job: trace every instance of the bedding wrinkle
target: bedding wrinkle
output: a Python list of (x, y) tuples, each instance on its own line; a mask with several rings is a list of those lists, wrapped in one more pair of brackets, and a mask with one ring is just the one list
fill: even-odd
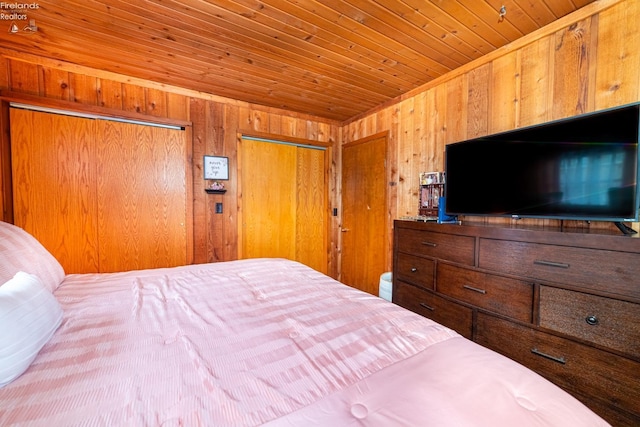
[[(64, 312), (63, 323), (29, 368), (19, 379), (0, 390), (0, 426), (43, 427), (154, 427), (161, 426), (246, 427), (264, 425), (273, 427), (421, 425), (415, 419), (437, 426), (470, 427), (480, 417), (497, 420), (491, 413), (494, 399), (501, 409), (513, 411), (528, 421), (545, 412), (528, 404), (540, 398), (524, 378), (515, 389), (511, 383), (500, 383), (501, 371), (512, 371), (514, 363), (494, 366), (486, 374), (476, 373), (478, 347), (447, 328), (379, 298), (348, 287), (301, 264), (283, 259), (254, 259), (161, 269), (67, 276), (54, 293)], [(559, 391), (548, 396), (549, 401), (568, 401)], [(483, 352), (479, 363), (491, 365), (495, 355), (486, 358)], [(468, 378), (479, 376), (478, 388), (467, 384)], [(535, 425), (517, 422), (509, 424), (523, 427)], [(508, 426), (501, 420), (491, 427)], [(454, 412), (474, 413), (467, 418)]]

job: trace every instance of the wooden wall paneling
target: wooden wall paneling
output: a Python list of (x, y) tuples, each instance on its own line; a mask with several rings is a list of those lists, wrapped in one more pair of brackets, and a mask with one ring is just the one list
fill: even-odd
[(504, 55), (496, 59), (492, 63), (492, 69), (490, 83), (490, 89), (491, 96), (490, 100), (489, 129), (489, 133), (496, 133), (516, 128), (518, 123), (520, 72), (518, 64), (518, 50)]
[[(359, 135), (369, 135), (377, 133), (378, 124), (377, 123), (377, 115), (371, 114), (363, 119), (362, 125), (359, 128)], [(360, 139), (359, 137), (354, 140)]]
[(208, 199), (205, 190), (205, 182), (203, 178), (203, 157), (206, 152), (206, 147), (207, 125), (205, 112), (207, 101), (202, 99), (191, 98), (190, 103), (190, 115), (193, 126), (192, 145), (193, 203), (193, 225), (195, 230), (199, 230), (194, 236), (194, 263), (205, 263), (210, 261), (208, 254), (208, 229), (207, 215)]
[(191, 164), (193, 165), (192, 179), (193, 185), (193, 218), (194, 230), (198, 230), (194, 236), (194, 263), (204, 263), (224, 260), (223, 245), (224, 216), (215, 213), (215, 203), (223, 202), (223, 213), (234, 208), (233, 203), (229, 203), (228, 195), (209, 195), (204, 191), (210, 181), (204, 181), (203, 170), (203, 155), (226, 155), (224, 147), (224, 133), (222, 126), (224, 107), (218, 103), (205, 100), (192, 98), (190, 102), (191, 108), (190, 114), (193, 124), (193, 143)]
[(594, 111), (595, 109), (595, 102), (597, 89), (596, 86), (597, 62), (598, 31), (599, 21), (599, 15), (595, 15), (590, 18), (590, 27), (587, 41), (588, 45), (587, 49), (589, 53), (588, 61), (587, 84), (587, 112)]
[(0, 55), (0, 89), (8, 89), (10, 86), (10, 79), (9, 72), (10, 60)]
[(183, 95), (169, 92), (166, 92), (166, 117), (186, 121), (190, 121), (190, 98)]
[(269, 121), (268, 128), (271, 133), (278, 135), (283, 135), (286, 133), (283, 129), (286, 125), (287, 116), (279, 114), (269, 114)]
[(146, 113), (147, 108), (146, 95), (146, 88), (140, 86), (128, 84), (122, 84), (122, 91), (123, 95), (122, 100), (122, 109), (126, 111), (134, 111), (140, 113)]
[(477, 67), (468, 73), (468, 87), (467, 118), (467, 138), (472, 138), (488, 134), (489, 124), (490, 91), (489, 84), (491, 73), (491, 63), (487, 63)]
[(65, 100), (70, 100), (70, 85), (69, 72), (55, 68), (45, 67), (41, 67), (42, 77), (42, 92), (45, 97), (49, 98)]
[[(428, 121), (420, 123), (420, 127), (424, 127), (428, 129), (427, 133), (428, 135), (427, 141), (430, 147), (427, 150), (426, 161), (427, 163), (422, 171), (444, 171), (444, 147), (447, 136), (447, 93), (445, 85), (440, 85), (429, 91), (429, 95), (426, 106)], [(416, 186), (420, 185), (418, 180)]]
[(167, 117), (167, 112), (168, 108), (167, 103), (167, 97), (166, 92), (158, 89), (152, 88), (145, 88), (145, 98), (146, 106), (144, 112), (152, 116), (163, 117)]
[(413, 142), (415, 125), (414, 122), (414, 109), (415, 99), (411, 98), (400, 102), (398, 145), (399, 174), (398, 193), (402, 199), (399, 202), (399, 210), (401, 215), (417, 215), (418, 208), (416, 199), (418, 190), (416, 184), (419, 178), (419, 171), (415, 165), (414, 158), (420, 155), (420, 152), (414, 152), (414, 146)]
[(445, 83), (447, 92), (446, 109), (446, 133), (445, 144), (465, 140), (467, 132), (467, 100), (468, 86), (467, 88), (468, 81), (464, 75), (460, 75)]
[(244, 129), (264, 133), (270, 133), (269, 125), (271, 121), (267, 112), (255, 109), (248, 106), (238, 108), (238, 121), (241, 127), (238, 129)]
[(35, 64), (25, 62), (16, 60), (11, 60), (9, 66), (9, 79), (10, 77), (9, 88), (13, 91), (37, 95), (42, 94), (40, 93), (39, 76), (39, 67)]
[(560, 119), (589, 111), (588, 100), (588, 87), (589, 55), (591, 19), (587, 18), (572, 25), (556, 33), (554, 43), (554, 61), (552, 119)]
[(370, 120), (366, 117), (357, 123), (355, 123), (349, 136), (349, 143), (360, 139), (367, 135), (366, 132), (368, 120)]
[(553, 48), (552, 37), (546, 36), (522, 48), (520, 74), (520, 98), (519, 122), (520, 126), (529, 126), (550, 120), (553, 76), (552, 69)]
[(279, 130), (278, 134), (285, 136), (304, 138), (306, 137), (306, 130), (304, 126), (302, 128), (302, 133), (299, 128), (300, 124), (299, 119), (291, 116), (276, 115), (276, 117), (279, 117), (279, 120), (269, 120), (269, 127), (265, 129), (270, 133), (275, 134), (276, 129), (271, 127), (271, 123), (279, 123)]
[(294, 137), (313, 141), (317, 141), (317, 126), (304, 118), (298, 117), (294, 117), (292, 124), (291, 132)]
[[(432, 140), (435, 136), (433, 126), (437, 127), (437, 112), (429, 108), (432, 103), (433, 90), (431, 89), (414, 96), (413, 115), (413, 132), (410, 138), (414, 155), (413, 162), (413, 166), (418, 173), (432, 170), (433, 153), (430, 149), (432, 146)], [(411, 181), (418, 182), (418, 177), (414, 175)], [(417, 196), (418, 187), (414, 185), (414, 190)]]
[[(337, 126), (333, 126), (326, 123), (319, 123), (319, 137), (321, 141), (331, 143), (327, 159), (328, 191), (329, 195), (328, 208), (331, 212), (329, 214), (329, 241), (328, 276), (338, 279), (340, 270), (339, 256), (341, 247), (340, 244), (340, 220), (342, 211), (341, 198), (341, 181), (340, 177), (341, 165), (342, 151), (339, 144), (342, 139), (341, 135), (341, 131)], [(336, 210), (334, 216), (334, 207)]]
[(366, 133), (366, 129), (368, 120), (369, 120), (368, 116), (356, 121), (350, 125), (343, 144), (361, 139)]
[(185, 230), (186, 258), (186, 264), (194, 264), (194, 247), (195, 231), (193, 217), (194, 219), (194, 199), (193, 186), (194, 182), (193, 175), (193, 130), (192, 126), (185, 126), (183, 140), (179, 142), (182, 144), (183, 148), (185, 191), (185, 215), (183, 219), (183, 226)]
[(358, 119), (360, 120), (353, 121), (349, 123), (342, 127), (342, 132), (343, 138), (341, 142), (343, 144), (347, 143), (347, 142), (356, 140), (353, 136), (354, 131), (352, 130), (360, 123), (362, 123), (363, 119)]
[(99, 105), (98, 100), (100, 89), (98, 85), (99, 81), (95, 76), (92, 76), (69, 72), (69, 88), (70, 86), (69, 100), (86, 105)]
[(306, 128), (305, 137), (307, 139), (315, 141), (323, 141), (320, 135), (320, 126), (319, 122), (306, 119), (302, 121)]
[(393, 219), (398, 218), (398, 165), (398, 152), (396, 148), (397, 144), (398, 126), (397, 117), (395, 113), (398, 110), (394, 107), (390, 107), (381, 110), (376, 113), (376, 128), (383, 129), (387, 134), (387, 146), (386, 159), (387, 179), (388, 179), (386, 191), (387, 196), (386, 205), (387, 206), (386, 219), (387, 232), (385, 233), (386, 239), (385, 245), (386, 251), (385, 261), (386, 259), (385, 271), (390, 271), (392, 262), (393, 236)]
[(637, 23), (640, 16), (640, 1), (622, 2), (600, 13), (598, 17), (597, 50), (596, 60), (597, 68), (597, 79), (595, 85), (595, 109), (602, 109), (634, 102), (640, 99), (640, 79), (637, 74), (640, 69), (640, 29)]
[[(226, 227), (225, 216), (229, 214), (225, 210), (233, 211), (235, 207), (226, 195), (207, 195), (207, 224), (210, 228), (209, 232), (205, 233), (208, 239), (207, 255), (210, 262), (225, 260), (224, 248), (225, 236), (224, 232)], [(227, 152), (224, 142), (224, 106), (216, 102), (208, 101), (206, 111), (207, 134), (205, 154), (210, 155), (226, 156)], [(223, 214), (215, 214), (216, 203), (223, 203)], [(228, 186), (228, 182), (224, 182), (225, 186)], [(232, 174), (230, 170), (230, 179)]]
[(124, 85), (119, 82), (107, 79), (99, 78), (98, 81), (98, 105), (109, 108), (124, 110)]
[(224, 144), (224, 149), (225, 155), (229, 158), (230, 178), (225, 196), (226, 207), (223, 216), (225, 226), (223, 235), (224, 239), (224, 245), (222, 249), (223, 261), (238, 259), (239, 249), (239, 242), (241, 242), (240, 228), (238, 220), (240, 216), (241, 202), (241, 195), (239, 191), (240, 169), (240, 164), (238, 160), (238, 151), (240, 122), (239, 107), (234, 105), (225, 105), (222, 119), (223, 123), (224, 134), (221, 136)]

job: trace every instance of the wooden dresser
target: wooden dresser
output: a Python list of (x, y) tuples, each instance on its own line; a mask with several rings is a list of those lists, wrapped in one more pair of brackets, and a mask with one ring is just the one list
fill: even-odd
[(396, 220), (394, 226), (393, 302), (454, 329), (464, 336), (522, 363), (568, 391), (615, 426), (640, 426), (640, 238), (620, 235), (526, 229), (479, 225), (441, 224)]

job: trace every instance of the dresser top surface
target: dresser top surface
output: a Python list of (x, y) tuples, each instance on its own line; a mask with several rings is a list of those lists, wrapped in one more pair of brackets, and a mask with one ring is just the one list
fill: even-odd
[(475, 236), (483, 238), (498, 239), (567, 246), (573, 246), (604, 250), (640, 253), (640, 238), (638, 234), (632, 235), (624, 235), (620, 232), (616, 234), (608, 230), (596, 230), (586, 231), (579, 229), (562, 229), (551, 227), (519, 226), (499, 225), (469, 222), (442, 224), (435, 222), (426, 222), (410, 220), (394, 220), (394, 228), (404, 228), (434, 232)]

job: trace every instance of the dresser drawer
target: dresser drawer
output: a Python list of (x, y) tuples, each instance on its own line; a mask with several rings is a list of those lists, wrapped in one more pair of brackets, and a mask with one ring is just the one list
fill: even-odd
[(466, 236), (411, 229), (399, 228), (395, 230), (396, 238), (397, 251), (436, 258), (468, 265), (474, 265), (475, 257), (475, 238), (470, 236)]
[(591, 399), (600, 400), (613, 409), (626, 411), (640, 417), (640, 387), (638, 387), (638, 374), (640, 370), (640, 363), (600, 350), (514, 323), (509, 322), (484, 313), (479, 312), (477, 316), (477, 324), (475, 340), (480, 344), (493, 349), (521, 363), (579, 397), (586, 394)]
[(434, 294), (433, 292), (423, 290), (397, 280), (393, 292), (393, 302), (399, 305), (423, 316), (431, 319), (454, 330), (466, 338), (471, 339), (472, 333), (472, 309), (447, 300)]
[(546, 286), (540, 286), (540, 315), (539, 326), (544, 327), (625, 353), (640, 360), (640, 304), (633, 303), (602, 297)]
[(435, 261), (428, 259), (402, 253), (398, 253), (396, 261), (395, 273), (398, 279), (406, 281), (423, 287), (429, 289), (434, 289)]
[(437, 267), (436, 284), (436, 291), (469, 304), (525, 322), (532, 322), (533, 312), (533, 285), (524, 281), (484, 273), (443, 263), (439, 263)]
[(594, 290), (605, 290), (609, 293), (640, 298), (640, 287), (637, 282), (640, 275), (640, 265), (637, 254), (592, 249), (513, 241), (495, 240), (482, 238), (479, 245), (479, 267), (509, 274), (524, 276), (545, 281), (568, 284)]

